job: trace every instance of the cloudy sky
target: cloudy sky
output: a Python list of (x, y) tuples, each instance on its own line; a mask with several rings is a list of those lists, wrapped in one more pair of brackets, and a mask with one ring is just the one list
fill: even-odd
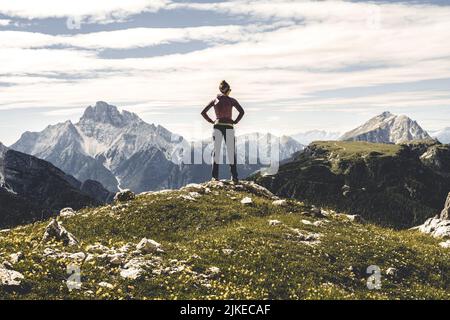
[(42, 130), (45, 126), (69, 119), (76, 121), (81, 115), (84, 108), (102, 100), (137, 113), (146, 121), (162, 125), (189, 138), (205, 136), (210, 130), (199, 117), (202, 107), (216, 95), (219, 81), (225, 79), (231, 83), (234, 95), (247, 111), (239, 132), (270, 131), (277, 134), (286, 134), (315, 129), (345, 131), (386, 110), (407, 115), (417, 120), (428, 131), (450, 126), (450, 1), (343, 1), (233, 0), (229, 1), (115, 0), (82, 0), (72, 1), (50, 0), (2, 0), (0, 12), (0, 141), (8, 145), (16, 141), (22, 132)]

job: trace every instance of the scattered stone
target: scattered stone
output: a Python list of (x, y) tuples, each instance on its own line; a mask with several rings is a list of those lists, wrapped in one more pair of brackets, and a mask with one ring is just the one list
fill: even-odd
[(114, 286), (111, 284), (107, 282), (101, 282), (97, 284), (99, 285), (99, 286), (103, 288), (112, 289), (114, 289)]
[(56, 219), (52, 219), (52, 221), (47, 225), (42, 241), (46, 242), (52, 239), (59, 240), (57, 241), (61, 241), (66, 245), (72, 246), (78, 244), (78, 240), (69, 232), (58, 222), (57, 223)]
[(72, 260), (74, 260), (78, 262), (81, 262), (85, 260), (86, 256), (87, 255), (83, 252), (79, 252), (71, 254), (67, 257), (70, 258)]
[(446, 248), (446, 249), (450, 248), (450, 240), (447, 240), (447, 241), (439, 243), (439, 244), (442, 248)]
[(195, 201), (197, 200), (193, 197), (189, 195), (180, 195), (178, 198), (189, 201)]
[(225, 255), (229, 255), (233, 253), (235, 251), (231, 249), (222, 249), (222, 251)]
[(392, 277), (396, 277), (398, 274), (398, 270), (395, 268), (391, 267), (386, 270), (386, 275)]
[(304, 215), (311, 216), (317, 218), (323, 218), (326, 216), (323, 213), (323, 211), (321, 209), (314, 206), (313, 205), (310, 211), (310, 212), (303, 213), (306, 214)]
[(251, 198), (249, 197), (245, 197), (241, 200), (241, 204), (246, 205), (251, 205), (253, 202)]
[(107, 252), (110, 250), (109, 248), (101, 244), (95, 244), (93, 245), (89, 245), (86, 247), (86, 251), (90, 253), (94, 253), (99, 254)]
[(124, 263), (125, 259), (125, 254), (123, 253), (116, 253), (114, 254), (108, 255), (107, 257), (112, 265), (120, 265)]
[(277, 220), (268, 220), (270, 226), (274, 226), (281, 225), (282, 223), (281, 221)]
[(285, 207), (289, 204), (288, 203), (287, 201), (283, 199), (284, 200), (276, 200), (271, 203), (275, 206), (284, 207)]
[(136, 257), (138, 258), (133, 258), (125, 264), (123, 268), (120, 272), (120, 276), (127, 279), (135, 280), (141, 277), (145, 273), (145, 269), (149, 267), (151, 267), (155, 265), (155, 261), (149, 261), (142, 257)]
[(200, 196), (202, 195), (198, 192), (189, 192), (189, 196), (195, 199), (198, 198), (202, 197)]
[(307, 220), (302, 220), (301, 222), (306, 225), (313, 225), (313, 223), (311, 221)]
[(70, 217), (76, 215), (76, 213), (73, 209), (68, 207), (69, 208), (65, 208), (60, 211), (59, 215), (62, 217)]
[(24, 278), (23, 274), (13, 270), (10, 270), (3, 268), (0, 267), (0, 287), (4, 286), (9, 287), (16, 287), (21, 285), (21, 282)]
[(87, 255), (84, 261), (87, 262), (89, 262), (95, 260), (95, 256), (92, 254), (87, 254)]
[(13, 264), (15, 264), (20, 261), (23, 257), (24, 256), (22, 252), (18, 252), (16, 253), (10, 254), (10, 262)]
[(137, 244), (136, 249), (144, 254), (149, 253), (163, 252), (162, 247), (161, 249), (161, 244), (153, 240), (145, 238), (144, 238)]
[(207, 270), (213, 274), (219, 274), (221, 270), (219, 269), (221, 268), (215, 267), (211, 267)]
[(135, 199), (136, 196), (135, 195), (132, 191), (127, 189), (116, 193), (116, 194), (114, 197), (114, 201), (119, 202), (127, 202)]
[(359, 215), (346, 215), (346, 216), (351, 222), (358, 223), (363, 223), (366, 221)]

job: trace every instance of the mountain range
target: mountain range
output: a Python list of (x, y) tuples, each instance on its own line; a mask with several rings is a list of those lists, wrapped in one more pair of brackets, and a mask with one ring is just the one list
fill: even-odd
[(324, 141), (337, 140), (341, 135), (341, 133), (337, 132), (330, 132), (322, 130), (311, 130), (309, 131), (301, 132), (294, 134), (290, 135), (291, 137), (300, 143), (304, 145), (309, 145), (311, 142), (316, 141)]
[(440, 130), (432, 131), (430, 133), (432, 137), (437, 139), (441, 142), (446, 144), (450, 144), (450, 127), (446, 127), (446, 128)]
[[(86, 109), (79, 122), (74, 124), (70, 121), (49, 126), (41, 132), (25, 132), (21, 137), (11, 148), (47, 160), (65, 172), (72, 175), (81, 181), (92, 180), (98, 181), (109, 190), (114, 192), (125, 187), (137, 192), (154, 190), (178, 188), (192, 182), (202, 182), (210, 179), (210, 165), (205, 163), (195, 165), (182, 160), (183, 153), (190, 152), (191, 143), (161, 126), (146, 123), (135, 114), (124, 110), (120, 112), (116, 107), (101, 101)], [(304, 146), (293, 139), (288, 137), (280, 137), (280, 160), (288, 158), (296, 151), (302, 150)], [(249, 140), (267, 140), (268, 135), (252, 134), (237, 138), (237, 149), (242, 149)], [(258, 164), (241, 164), (238, 168), (242, 178), (247, 176), (262, 168), (264, 165)], [(202, 152), (211, 147), (211, 141), (205, 141), (199, 149), (192, 152)], [(228, 169), (222, 170), (222, 178), (228, 177)]]
[(73, 177), (65, 173), (48, 162), (26, 154), (9, 149), (0, 143), (0, 227), (7, 227), (43, 219), (58, 214), (62, 208), (67, 207), (78, 209), (88, 206), (100, 205), (112, 200), (113, 195), (103, 188), (100, 183), (88, 179), (82, 183)]
[(362, 125), (346, 133), (340, 137), (340, 140), (347, 141), (364, 141), (376, 143), (401, 143), (416, 140), (432, 140), (431, 136), (423, 129), (419, 125), (417, 122), (404, 115), (395, 115), (387, 111), (371, 119)]

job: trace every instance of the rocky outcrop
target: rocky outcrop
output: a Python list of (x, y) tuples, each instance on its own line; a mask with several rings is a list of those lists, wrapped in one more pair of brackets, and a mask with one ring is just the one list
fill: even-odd
[(45, 219), (57, 215), (60, 210), (66, 207), (71, 207), (76, 210), (85, 207), (99, 205), (105, 203), (106, 198), (99, 196), (101, 187), (95, 182), (89, 183), (97, 185), (97, 189), (82, 188), (82, 183), (54, 166), (48, 162), (26, 154), (12, 150), (6, 148), (0, 155), (0, 228), (13, 226)]
[(438, 217), (428, 219), (424, 224), (416, 228), (417, 229), (422, 232), (430, 235), (436, 238), (450, 238), (450, 221), (449, 217), (450, 205), (450, 192), (445, 203), (444, 209), (442, 211), (440, 216)]
[(446, 200), (444, 208), (441, 213), (440, 218), (442, 220), (449, 220), (450, 218), (450, 192)]
[(56, 219), (52, 219), (52, 220), (47, 226), (45, 230), (45, 232), (42, 239), (43, 243), (53, 239), (54, 240), (61, 241), (66, 245), (73, 246), (78, 244), (78, 240), (59, 223)]
[(314, 142), (291, 162), (280, 166), (278, 173), (271, 176), (255, 175), (252, 179), (282, 198), (293, 198), (320, 206), (351, 214), (357, 214), (369, 222), (396, 228), (409, 228), (419, 225), (442, 209), (442, 200), (448, 195), (450, 188), (450, 159), (450, 146), (433, 143), (414, 143), (398, 145), (358, 142), (331, 141), (333, 142)]
[(124, 190), (119, 192), (114, 196), (114, 201), (119, 202), (127, 202), (132, 200), (135, 199), (135, 195), (132, 191), (128, 190)]

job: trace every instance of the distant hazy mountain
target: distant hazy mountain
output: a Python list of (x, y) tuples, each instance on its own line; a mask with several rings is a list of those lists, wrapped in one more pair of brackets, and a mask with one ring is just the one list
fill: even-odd
[[(103, 102), (97, 102), (95, 106), (87, 108), (78, 123), (66, 122), (50, 126), (41, 132), (26, 132), (11, 148), (46, 160), (82, 181), (90, 179), (98, 181), (112, 191), (116, 191), (120, 188), (129, 188), (136, 192), (173, 188), (177, 188), (191, 182), (202, 182), (210, 179), (210, 165), (206, 164), (192, 165), (182, 161), (181, 155), (190, 148), (190, 143), (162, 127), (146, 123), (135, 114), (127, 111), (120, 112), (116, 107)], [(291, 153), (299, 150), (303, 147), (292, 139), (281, 137), (280, 158), (288, 158)], [(245, 177), (261, 168), (261, 165), (240, 165), (239, 169), (241, 177)], [(229, 177), (228, 169), (222, 171), (222, 177)], [(199, 151), (209, 147), (206, 142)]]
[(258, 132), (237, 136), (237, 148), (238, 152), (245, 150), (244, 144), (247, 142), (251, 142), (255, 145), (261, 146), (261, 150), (258, 151), (268, 154), (270, 147), (271, 142), (275, 142), (276, 141), (279, 145), (279, 160), (281, 161), (285, 160), (289, 158), (295, 153), (304, 149), (305, 146), (300, 143), (291, 137), (285, 136), (278, 137), (272, 134), (268, 133), (256, 133)]
[(310, 130), (312, 131), (301, 132), (290, 136), (294, 139), (304, 145), (309, 145), (311, 142), (316, 141), (325, 141), (336, 140), (342, 135), (338, 132), (329, 132), (322, 130)]
[(346, 141), (364, 141), (378, 143), (401, 143), (416, 140), (430, 140), (432, 139), (428, 133), (419, 126), (417, 122), (412, 120), (404, 115), (395, 115), (389, 112), (385, 112), (371, 119), (362, 125), (351, 131), (344, 134), (340, 139)]
[(55, 215), (64, 207), (70, 207), (77, 209), (87, 206), (100, 204), (112, 200), (112, 195), (97, 182), (88, 180), (83, 183), (66, 174), (48, 162), (23, 153), (8, 149), (0, 143), (0, 227), (8, 227), (23, 223), (30, 222)]
[(434, 131), (430, 132), (430, 135), (434, 138), (438, 139), (441, 143), (448, 144), (450, 143), (450, 127), (448, 127), (441, 130)]

